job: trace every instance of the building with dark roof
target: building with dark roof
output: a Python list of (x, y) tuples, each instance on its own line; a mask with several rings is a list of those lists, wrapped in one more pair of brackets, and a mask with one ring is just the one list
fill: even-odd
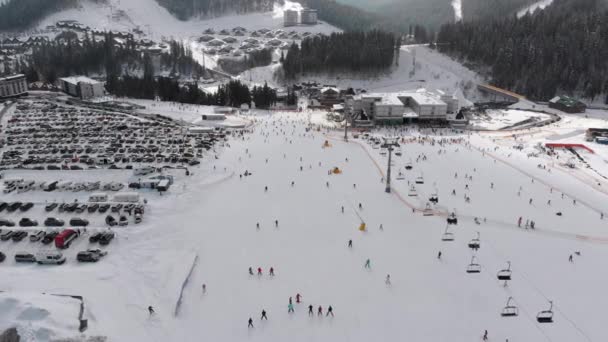
[(586, 111), (586, 104), (576, 99), (566, 96), (557, 96), (550, 100), (548, 106), (551, 108), (559, 110), (563, 112), (570, 113), (582, 113)]
[(26, 95), (28, 90), (25, 75), (21, 74), (9, 76), (8, 77), (0, 78), (0, 99), (15, 97)]

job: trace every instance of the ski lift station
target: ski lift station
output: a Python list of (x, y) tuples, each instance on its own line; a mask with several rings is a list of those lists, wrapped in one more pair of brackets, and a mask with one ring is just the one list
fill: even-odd
[(399, 124), (417, 121), (423, 121), (430, 122), (437, 121), (442, 122), (447, 120), (447, 114), (457, 113), (460, 108), (458, 99), (452, 95), (447, 95), (441, 92), (432, 92), (423, 88), (418, 90), (393, 93), (371, 93), (347, 96), (345, 103), (345, 111), (353, 117), (363, 114), (369, 118), (376, 124)]

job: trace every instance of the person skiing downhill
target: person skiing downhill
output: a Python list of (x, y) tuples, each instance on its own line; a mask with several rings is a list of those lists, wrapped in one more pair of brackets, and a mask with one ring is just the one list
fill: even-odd
[(344, 206), (341, 207), (341, 212), (344, 213)]
[(385, 281), (386, 286), (387, 285), (391, 285), (390, 274), (387, 274)]
[(288, 313), (293, 313), (295, 312), (293, 304), (290, 302), (288, 305)]
[(440, 252), (439, 250), (437, 257), (437, 259), (441, 260), (442, 254), (441, 250)]
[(309, 316), (313, 316), (313, 306), (311, 305), (309, 305), (308, 310), (309, 308), (308, 312)]
[(333, 310), (332, 306), (330, 305), (328, 308), (326, 315), (326, 317), (330, 315), (333, 317), (334, 317)]
[(250, 317), (248, 321), (248, 328), (254, 328), (253, 321), (254, 320)]
[(149, 306), (148, 308), (149, 314), (150, 316), (155, 313), (155, 312), (152, 306)]
[(254, 275), (252, 267), (249, 267), (249, 273), (250, 275)]
[(258, 267), (257, 272), (258, 276), (261, 276), (263, 274), (262, 271), (261, 267)]
[(518, 227), (521, 227), (522, 219), (521, 215), (518, 220)]
[(266, 312), (263, 308), (261, 315), (261, 320), (265, 319), (268, 320), (266, 313)]
[(367, 259), (364, 265), (365, 268), (370, 269), (371, 269), (371, 260), (369, 259)]
[(301, 296), (298, 292), (296, 295), (296, 303), (299, 303), (297, 304), (301, 303)]
[(483, 336), (483, 340), (486, 341), (488, 340), (488, 332), (486, 329)]
[(351, 248), (352, 248), (353, 244), (352, 245), (352, 240), (351, 238), (348, 242), (348, 247)]
[(272, 266), (269, 271), (269, 275), (272, 276), (276, 275), (274, 273), (274, 269)]
[(206, 284), (202, 284), (202, 293), (205, 294), (206, 292)]
[(323, 314), (322, 306), (319, 306), (318, 309), (318, 316), (322, 316)]

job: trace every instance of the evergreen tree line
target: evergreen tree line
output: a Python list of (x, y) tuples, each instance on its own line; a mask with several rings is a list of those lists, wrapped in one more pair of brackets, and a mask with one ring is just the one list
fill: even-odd
[(365, 32), (355, 32), (333, 33), (329, 36), (318, 36), (304, 39), (299, 47), (295, 42), (290, 47), (286, 55), (281, 57), (284, 72), (286, 79), (295, 79), (299, 74), (325, 72), (329, 73), (340, 72), (378, 72), (390, 68), (394, 60), (400, 44), (398, 39), (392, 34), (376, 30)]
[(264, 48), (266, 49), (252, 51), (246, 58), (248, 67), (251, 68), (270, 65), (272, 61), (272, 49)]
[[(141, 53), (134, 40), (127, 39), (123, 45), (114, 44), (112, 34), (107, 34), (101, 41), (91, 40), (87, 34), (81, 42), (71, 39), (64, 42), (54, 41), (34, 48), (30, 61), (30, 66), (28, 72), (28, 81), (40, 78), (52, 83), (59, 77), (74, 75), (111, 75), (118, 77), (127, 72), (141, 73), (147, 58), (151, 65), (149, 53)], [(192, 57), (191, 52), (180, 43), (175, 41), (170, 43), (170, 53), (162, 52), (159, 57), (161, 68), (172, 71), (172, 73), (197, 77), (204, 72), (202, 68)]]
[(0, 5), (0, 31), (15, 31), (25, 29), (35, 25), (46, 16), (62, 9), (72, 7), (77, 4), (77, 0), (9, 0)]
[(275, 2), (280, 2), (276, 0), (155, 0), (162, 6), (166, 8), (180, 20), (187, 20), (193, 17), (216, 17), (226, 14), (235, 13), (242, 14), (254, 12), (260, 12), (271, 11)]
[(192, 83), (185, 85), (180, 84), (176, 79), (165, 77), (151, 77), (147, 74), (141, 77), (126, 75), (106, 83), (106, 89), (111, 93), (117, 96), (124, 97), (150, 99), (154, 99), (158, 98), (163, 101), (169, 101), (192, 104), (239, 107), (243, 104), (251, 105), (254, 102), (257, 108), (268, 108), (277, 102), (277, 95), (275, 90), (265, 85), (261, 87), (256, 86), (251, 89), (246, 85), (237, 80), (233, 80), (226, 84), (220, 85), (216, 93), (209, 93), (205, 92), (198, 87), (197, 83)]
[(489, 66), (492, 83), (525, 95), (535, 100), (547, 100), (560, 93), (578, 94), (593, 99), (602, 94), (608, 93), (608, 10), (604, 0), (555, 0), (553, 4), (542, 11), (538, 11), (533, 15), (526, 15), (519, 19), (512, 17), (500, 19), (460, 23), (445, 25), (441, 28), (438, 38), (438, 46), (441, 51), (467, 62), (476, 64), (480, 67)]

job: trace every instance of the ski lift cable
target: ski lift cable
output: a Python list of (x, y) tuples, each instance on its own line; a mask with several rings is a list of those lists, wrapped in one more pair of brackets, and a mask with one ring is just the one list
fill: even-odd
[[(583, 330), (571, 319), (553, 302), (553, 306), (554, 310), (558, 312), (588, 341), (592, 341), (588, 334)], [(517, 273), (523, 279), (542, 297), (547, 301), (552, 302), (539, 287), (534, 284), (527, 275), (525, 271), (521, 270), (518, 270)], [(500, 256), (500, 254), (494, 246), (490, 242), (486, 241), (485, 243), (489, 248), (495, 256)], [(543, 331), (539, 326), (539, 330)]]

